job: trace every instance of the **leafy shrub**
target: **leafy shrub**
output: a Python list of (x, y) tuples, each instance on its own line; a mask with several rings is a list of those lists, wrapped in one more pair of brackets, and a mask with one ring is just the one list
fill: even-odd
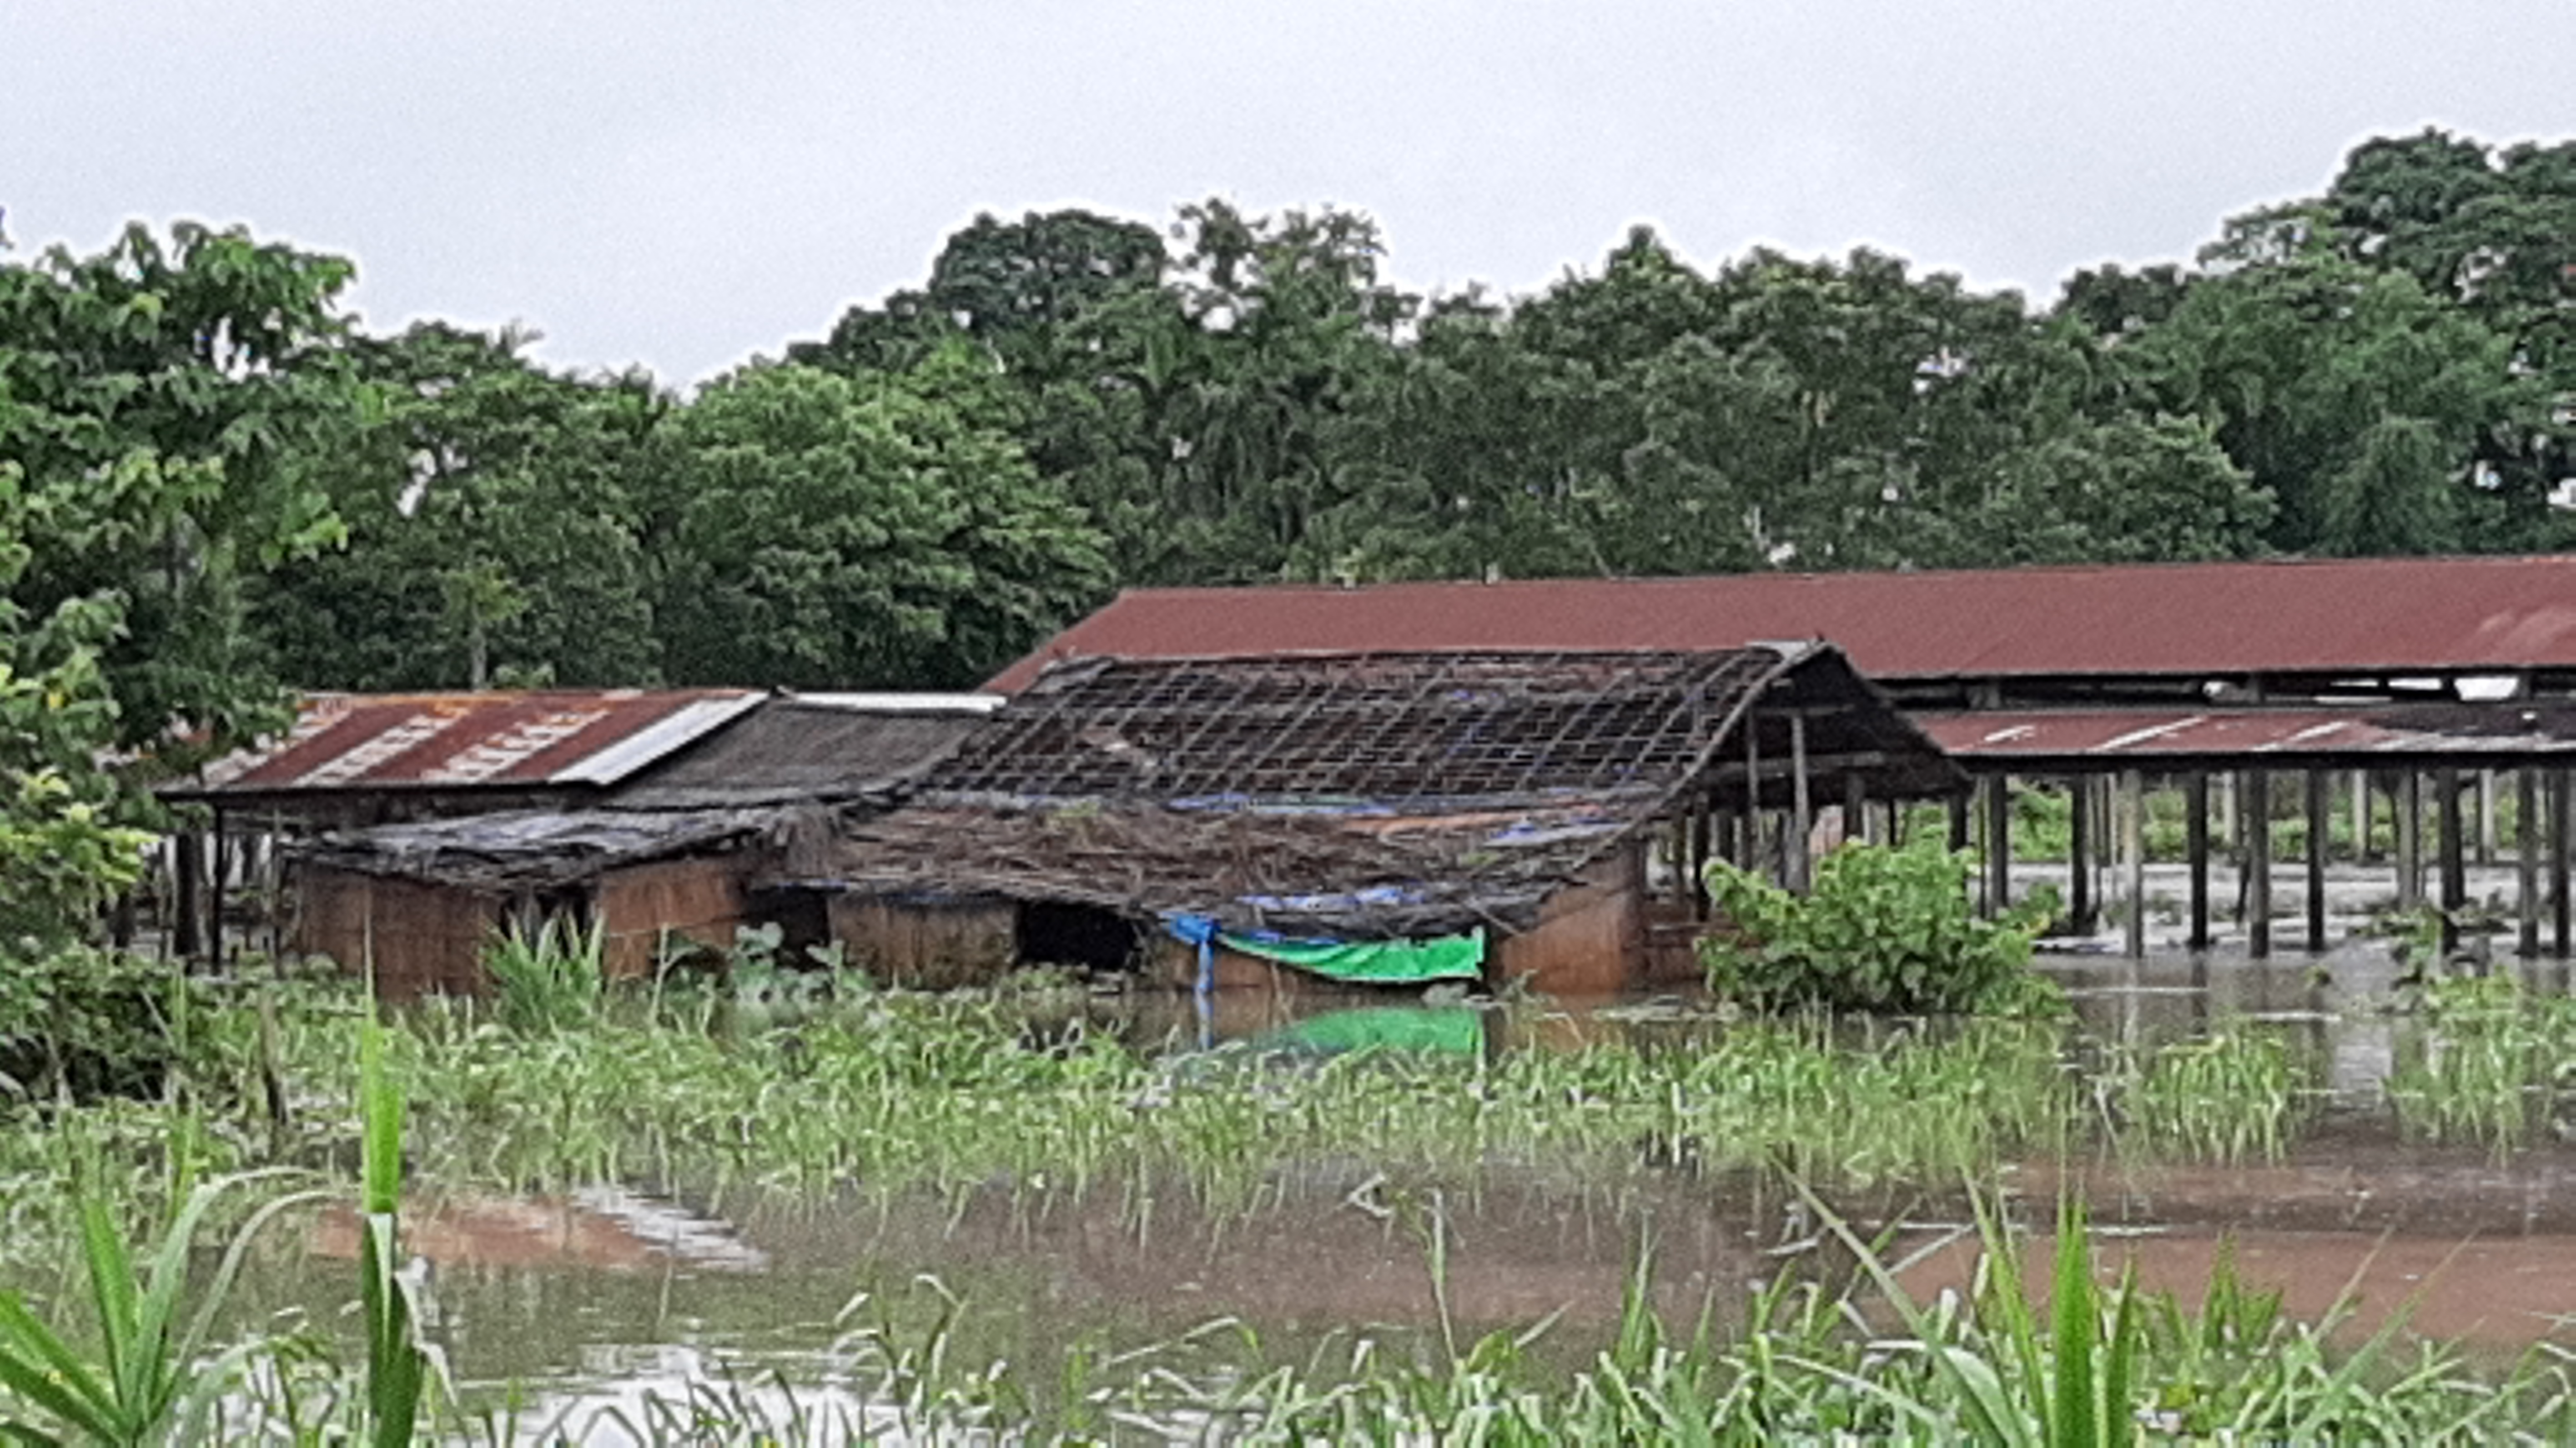
[(184, 976), (177, 964), (121, 952), (66, 946), (6, 960), (0, 972), (0, 1097), (93, 1099), (104, 1096), (155, 1098), (189, 1046), (184, 1025), (192, 1010), (203, 1006), (204, 987)]
[(1806, 1007), (1893, 1013), (2033, 1014), (2056, 1009), (2061, 1001), (2055, 986), (2028, 970), (2032, 941), (2045, 922), (2049, 902), (2035, 902), (1999, 922), (1979, 919), (1970, 910), (1967, 888), (1971, 857), (1934, 849), (1850, 844), (1818, 861), (1811, 892), (1802, 898), (1724, 860), (1708, 864), (1707, 888), (1736, 931), (1704, 940), (1701, 951), (1711, 990), (1740, 1004), (1765, 1012)]

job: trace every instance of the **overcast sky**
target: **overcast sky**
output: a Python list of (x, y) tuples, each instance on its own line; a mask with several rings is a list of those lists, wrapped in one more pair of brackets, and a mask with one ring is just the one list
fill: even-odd
[(556, 365), (647, 367), (679, 384), (824, 330), (845, 306), (921, 280), (944, 237), (975, 215), (1079, 205), (1165, 224), (1176, 204), (1220, 193), (1253, 210), (1328, 202), (1369, 211), (1383, 225), (1394, 280), (1425, 290), (1479, 282), (1520, 294), (1598, 260), (1638, 220), (1705, 265), (1762, 242), (1813, 255), (1865, 242), (2044, 302), (2078, 265), (2187, 258), (2230, 212), (2319, 189), (2353, 141), (2437, 124), (2492, 141), (2576, 133), (2576, 4), (2568, 0), (1901, 0), (1726, 3), (1072, 0), (600, 3), (583, 0), (207, 0), (0, 0), (0, 206), (20, 256), (57, 241), (95, 251), (129, 218), (230, 221), (359, 261), (355, 307), (379, 331), (421, 316), (534, 326)]

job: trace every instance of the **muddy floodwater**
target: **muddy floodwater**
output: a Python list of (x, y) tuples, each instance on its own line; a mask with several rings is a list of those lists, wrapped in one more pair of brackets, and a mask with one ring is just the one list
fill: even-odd
[[(676, 1182), (604, 1184), (541, 1197), (426, 1193), (408, 1208), (403, 1228), (437, 1305), (433, 1332), (458, 1383), (491, 1396), (518, 1383), (540, 1417), (724, 1372), (754, 1377), (774, 1369), (825, 1392), (857, 1339), (896, 1344), (946, 1316), (962, 1359), (1050, 1362), (1077, 1341), (1112, 1351), (1223, 1326), (1272, 1361), (1344, 1360), (1362, 1340), (1388, 1351), (1430, 1353), (1451, 1333), (1554, 1321), (1543, 1351), (1588, 1354), (1617, 1319), (1624, 1278), (1650, 1237), (1654, 1298), (1674, 1320), (1723, 1322), (1747, 1287), (1830, 1256), (1831, 1244), (1792, 1192), (1751, 1175), (1649, 1169), (1600, 1187), (1498, 1171), (1476, 1192), (1433, 1200), (1354, 1165), (1319, 1164), (1256, 1212), (1204, 1218), (1188, 1202), (1117, 1188), (1084, 1196), (997, 1190), (917, 1199), (836, 1201)], [(2316, 1110), (2277, 1159), (2156, 1166), (2102, 1156), (2007, 1165), (2017, 1215), (2039, 1224), (2070, 1178), (2090, 1202), (2105, 1274), (2134, 1259), (2144, 1281), (2195, 1298), (2224, 1250), (2250, 1285), (2281, 1291), (2289, 1313), (2314, 1319), (2343, 1301), (2359, 1334), (2401, 1311), (2412, 1329), (2502, 1356), (2549, 1338), (2576, 1343), (2563, 1315), (2576, 1310), (2576, 1150), (2551, 1132), (2513, 1151), (2401, 1141), (2383, 1089), (2421, 1021), (2388, 1009), (2396, 971), (2385, 943), (2360, 941), (2320, 957), (2049, 955), (2043, 965), (2070, 990), (2082, 1039), (2104, 1049), (2188, 1039), (2221, 1027), (2279, 1032), (2310, 1066)], [(1201, 1015), (1187, 1001), (1122, 1007), (1113, 1028), (1175, 1052), (1255, 1039), (1284, 1052), (1346, 1050), (1362, 1044), (1483, 1053), (1554, 1049), (1614, 1036), (1685, 1048), (1706, 1024), (1687, 999), (1570, 1009), (1535, 1020), (1462, 1006), (1246, 998)], [(344, 1211), (325, 1211), (253, 1265), (243, 1310), (338, 1331), (357, 1226)], [(1909, 1287), (1927, 1293), (1964, 1281), (1974, 1250), (1960, 1193), (1895, 1185), (1845, 1192), (1839, 1208), (1895, 1232)], [(2541, 989), (2565, 991), (2564, 968), (2506, 964)], [(1438, 1218), (1444, 1292), (1434, 1293), (1430, 1222)]]

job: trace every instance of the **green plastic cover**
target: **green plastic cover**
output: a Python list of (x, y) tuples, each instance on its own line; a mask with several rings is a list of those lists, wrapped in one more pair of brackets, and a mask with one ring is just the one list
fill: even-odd
[(1463, 935), (1411, 941), (1303, 942), (1219, 933), (1218, 942), (1230, 950), (1284, 964), (1337, 981), (1366, 984), (1418, 984), (1451, 979), (1478, 979), (1482, 973), (1484, 934), (1479, 930)]

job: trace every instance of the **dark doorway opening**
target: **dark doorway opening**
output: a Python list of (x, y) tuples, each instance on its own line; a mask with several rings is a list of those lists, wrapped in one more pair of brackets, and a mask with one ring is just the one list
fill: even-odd
[(1094, 970), (1128, 970), (1137, 964), (1144, 944), (1143, 930), (1135, 920), (1097, 906), (1060, 902), (1024, 902), (1018, 910), (1015, 932), (1015, 954), (1022, 964), (1071, 966)]

